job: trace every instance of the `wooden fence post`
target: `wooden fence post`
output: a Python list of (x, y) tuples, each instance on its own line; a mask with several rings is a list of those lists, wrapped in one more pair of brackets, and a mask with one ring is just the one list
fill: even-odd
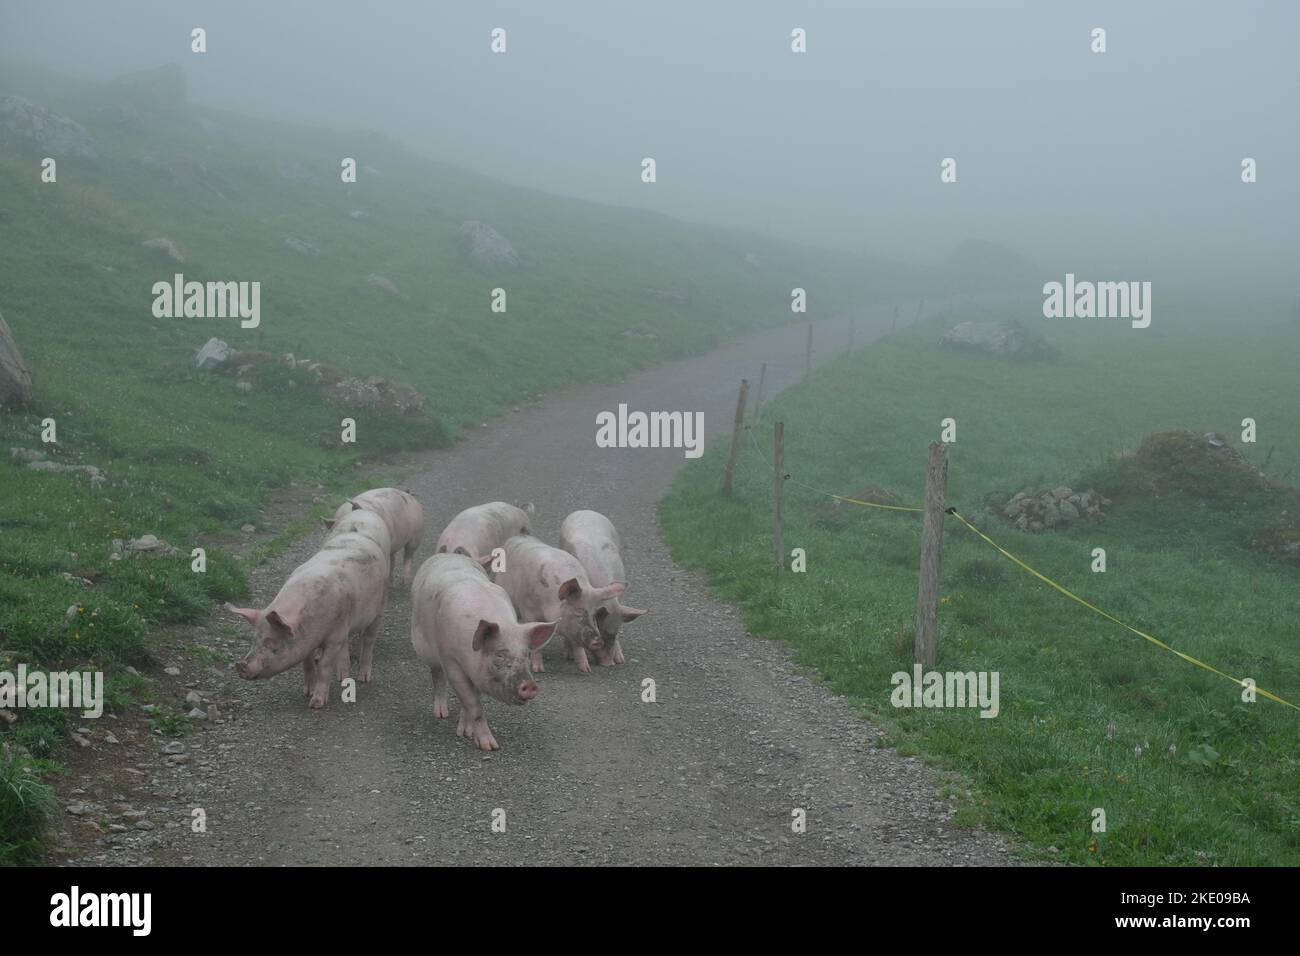
[(925, 668), (932, 668), (937, 660), (937, 614), (939, 595), (939, 574), (942, 546), (947, 470), (947, 444), (936, 441), (929, 446), (923, 519), (914, 652), (914, 660)]
[(813, 344), (813, 325), (811, 319), (808, 324), (804, 369), (804, 377), (807, 378), (811, 369), (811, 360)]
[(775, 564), (778, 571), (784, 568), (783, 529), (784, 447), (784, 423), (778, 420), (774, 426), (774, 518), (773, 539)]
[(732, 439), (724, 477), (723, 493), (728, 496), (732, 495), (734, 469), (740, 443), (740, 439), (743, 426), (747, 400), (748, 386), (748, 380), (743, 378), (740, 387), (734, 421)]
[(767, 363), (765, 362), (761, 364), (760, 375), (756, 396), (753, 415), (752, 418), (756, 424), (761, 406), (766, 373)]

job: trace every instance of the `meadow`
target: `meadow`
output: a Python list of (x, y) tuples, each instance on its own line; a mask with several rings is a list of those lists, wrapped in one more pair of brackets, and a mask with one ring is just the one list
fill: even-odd
[[(1171, 655), (1066, 598), (1012, 563), (949, 516), (943, 545), (937, 671), (998, 671), (1001, 713), (989, 720), (970, 709), (893, 708), (891, 674), (911, 670), (921, 523), (913, 514), (835, 505), (822, 491), (845, 495), (871, 487), (911, 506), (923, 502), (927, 443), (939, 439), (941, 419), (956, 419), (956, 441), (949, 446), (948, 500), (1007, 550), (1109, 613), (1195, 657), (1300, 704), (1300, 656), (1296, 652), (1300, 568), (1256, 547), (1262, 530), (1294, 519), (1294, 499), (1284, 490), (1300, 473), (1300, 413), (1293, 374), (1300, 356), (1300, 325), (1292, 317), (1192, 306), (1166, 307), (1148, 331), (1104, 321), (1055, 322), (1020, 315), (1060, 351), (1056, 361), (1027, 362), (945, 349), (937, 343), (944, 330), (964, 319), (999, 320), (1000, 313), (937, 316), (833, 362), (764, 406), (745, 439), (732, 499), (720, 495), (726, 438), (681, 473), (659, 514), (676, 561), (705, 571), (715, 593), (740, 605), (752, 633), (790, 644), (800, 661), (887, 730), (889, 745), (927, 760), (957, 803), (958, 820), (1011, 832), (1039, 860), (1102, 865), (1296, 865), (1300, 860), (1300, 757), (1295, 744), (1300, 713), (1269, 700), (1243, 703), (1241, 687)], [(1275, 494), (1240, 493), (1209, 475), (1156, 483), (1135, 468), (1133, 452), (1147, 435), (1172, 429), (1217, 433), (1267, 478)], [(1017, 531), (986, 510), (986, 499), (1061, 485), (1098, 489), (1115, 502), (1104, 519), (1040, 533)], [(806, 573), (772, 568), (772, 422), (785, 422), (786, 550), (806, 549)], [(1243, 417), (1257, 421), (1257, 443), (1241, 443)], [(1106, 550), (1106, 572), (1091, 570), (1095, 547)], [(1105, 832), (1091, 829), (1097, 808), (1105, 812)]]
[[(96, 160), (60, 155), (54, 184), (41, 181), (41, 152), (0, 144), (0, 308), (36, 378), (36, 405), (0, 413), (0, 665), (107, 669), (110, 686), (125, 687), (124, 667), (149, 663), (149, 635), (162, 625), (203, 620), (217, 601), (246, 597), (245, 568), (306, 529), (307, 515), (267, 511), (279, 495), (322, 515), (355, 485), (360, 464), (373, 470), (398, 454), (438, 447), (541, 394), (586, 380), (615, 380), (633, 370), (707, 349), (754, 329), (790, 321), (790, 288), (813, 289), (810, 315), (830, 315), (917, 278), (850, 256), (513, 187), (409, 153), (378, 134), (297, 127), (192, 106), (167, 70), (134, 87), (84, 83), (31, 67), (0, 63), (0, 93), (20, 95), (82, 124), (95, 140)], [(53, 769), (70, 721), (62, 712), (44, 710), (0, 728), (0, 862), (30, 861), (39, 850), (33, 827), (49, 804), (36, 779)], [(418, 390), (428, 405), (421, 417), (394, 417), (332, 403), (297, 374), (274, 363), (249, 392), (239, 391), (234, 376), (196, 370), (194, 353), (212, 336), (242, 350), (315, 359), (361, 380), (374, 375)], [(152, 286), (179, 272), (192, 281), (260, 281), (262, 321), (255, 330), (229, 318), (154, 318)], [(466, 219), (488, 222), (512, 242), (521, 262), (513, 270), (488, 267), (471, 257), (460, 228)], [(96, 466), (108, 476), (102, 487), (81, 476), (31, 471), (11, 450), (44, 451), (55, 463)], [(171, 558), (113, 560), (112, 544), (150, 533), (180, 549)], [(357, 420), (357, 443), (322, 442), (347, 416)], [(180, 264), (141, 244), (169, 237), (185, 259)], [(207, 573), (191, 572), (190, 551), (207, 548)], [(357, 160), (358, 182), (341, 182), (342, 158)], [(249, 524), (263, 543), (242, 560), (233, 553), (249, 543)], [(488, 308), (498, 286), (509, 293), (504, 314)], [(366, 281), (372, 274), (389, 279), (397, 295)], [(47, 418), (55, 423), (57, 442), (41, 440)]]

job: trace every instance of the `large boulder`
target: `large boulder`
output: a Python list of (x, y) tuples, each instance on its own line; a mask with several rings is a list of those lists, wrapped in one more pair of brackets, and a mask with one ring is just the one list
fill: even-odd
[(31, 404), (34, 397), (32, 376), (24, 361), (12, 334), (1, 313), (0, 316), (0, 406), (25, 406)]
[(208, 340), (198, 352), (196, 358), (196, 367), (201, 370), (212, 371), (224, 368), (231, 360), (236, 352), (225, 342), (214, 337)]
[(462, 223), (461, 233), (469, 242), (471, 255), (477, 262), (486, 265), (518, 266), (519, 258), (509, 241), (491, 226), (483, 222), (470, 220)]
[(963, 322), (944, 334), (940, 343), (947, 347), (972, 351), (977, 351), (999, 356), (1022, 359), (1031, 358), (1049, 358), (1055, 356), (1055, 351), (1041, 334), (1031, 331), (1016, 321), (1012, 320), (1004, 323)]
[(68, 155), (91, 160), (98, 159), (93, 139), (81, 125), (17, 95), (0, 95), (0, 142), (9, 142), (22, 147), (38, 150), (57, 159)]

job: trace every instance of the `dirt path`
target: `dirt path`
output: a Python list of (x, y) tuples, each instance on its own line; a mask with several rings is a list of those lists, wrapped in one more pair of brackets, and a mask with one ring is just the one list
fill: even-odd
[[(409, 646), (407, 594), (394, 591), (376, 653), (376, 682), (360, 686), (357, 704), (341, 704), (337, 690), (326, 709), (312, 712), (303, 703), (299, 670), (259, 683), (238, 682), (223, 720), (184, 739), (193, 762), (167, 771), (185, 778), (174, 811), (184, 820), (197, 805), (207, 813), (206, 834), (173, 821), (152, 835), (142, 862), (232, 865), (327, 864), (994, 864), (1015, 862), (1003, 838), (954, 827), (919, 762), (873, 746), (878, 735), (840, 700), (798, 672), (781, 646), (747, 636), (734, 610), (711, 599), (698, 579), (674, 567), (656, 531), (655, 506), (683, 461), (682, 451), (596, 449), (594, 415), (624, 402), (633, 410), (703, 410), (707, 439), (729, 431), (739, 378), (757, 379), (759, 362), (769, 361), (767, 396), (800, 376), (805, 331), (794, 327), (761, 334), (729, 348), (641, 373), (620, 384), (582, 387), (519, 412), (454, 448), (430, 454), (420, 475), (405, 484), (424, 502), (428, 524), (423, 560), (444, 523), (463, 506), (494, 499), (536, 502), (538, 534), (554, 542), (560, 520), (573, 509), (591, 507), (612, 516), (628, 544), (629, 601), (652, 611), (626, 630), (627, 665), (582, 675), (552, 646), (539, 698), (523, 708), (486, 703), (501, 751), (485, 755), (454, 734), (455, 722), (432, 719), (430, 677)], [(319, 542), (317, 533), (254, 575), (255, 603), (260, 607)], [(817, 362), (845, 347), (848, 324), (841, 320), (819, 324)], [(856, 325), (860, 345), (889, 326), (893, 308), (882, 307)], [(807, 833), (791, 833), (791, 810), (807, 809)], [(658, 703), (641, 703), (641, 680), (655, 678)], [(506, 833), (492, 832), (494, 809), (506, 812)]]

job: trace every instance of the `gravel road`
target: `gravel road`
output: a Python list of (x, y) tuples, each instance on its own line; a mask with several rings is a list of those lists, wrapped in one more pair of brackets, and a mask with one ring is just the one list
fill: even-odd
[[(543, 864), (983, 865), (1016, 863), (1007, 839), (955, 826), (921, 763), (876, 746), (878, 732), (794, 666), (782, 646), (747, 635), (735, 610), (710, 598), (700, 579), (675, 567), (658, 535), (654, 507), (685, 460), (680, 449), (600, 449), (595, 446), (595, 414), (624, 402), (633, 410), (703, 410), (707, 439), (729, 431), (738, 383), (768, 361), (767, 396), (798, 378), (803, 359), (803, 325), (759, 334), (713, 353), (648, 370), (618, 384), (572, 388), (513, 414), (453, 448), (428, 454), (408, 487), (425, 505), (427, 523), (423, 561), (445, 522), (464, 506), (495, 499), (536, 502), (536, 533), (553, 542), (565, 514), (582, 507), (608, 514), (623, 533), (631, 582), (627, 601), (651, 611), (624, 631), (627, 664), (582, 675), (551, 646), (539, 698), (522, 708), (485, 702), (501, 751), (486, 755), (455, 735), (455, 720), (434, 721), (429, 671), (416, 661), (410, 643), (407, 593), (393, 591), (375, 654), (375, 682), (359, 686), (356, 704), (341, 703), (337, 688), (327, 708), (310, 712), (303, 701), (299, 668), (267, 681), (238, 682), (222, 721), (186, 738), (189, 805), (205, 809), (207, 833), (172, 824), (156, 833), (150, 862), (196, 865)], [(319, 532), (254, 574), (254, 604), (264, 606), (290, 570), (316, 550)], [(815, 362), (829, 358), (848, 342), (846, 320), (819, 322)], [(889, 327), (893, 308), (882, 306), (856, 322), (859, 346)], [(654, 678), (658, 702), (642, 703), (642, 680)], [(807, 832), (792, 833), (793, 809), (807, 812)], [(505, 832), (492, 829), (497, 810), (504, 810)]]

